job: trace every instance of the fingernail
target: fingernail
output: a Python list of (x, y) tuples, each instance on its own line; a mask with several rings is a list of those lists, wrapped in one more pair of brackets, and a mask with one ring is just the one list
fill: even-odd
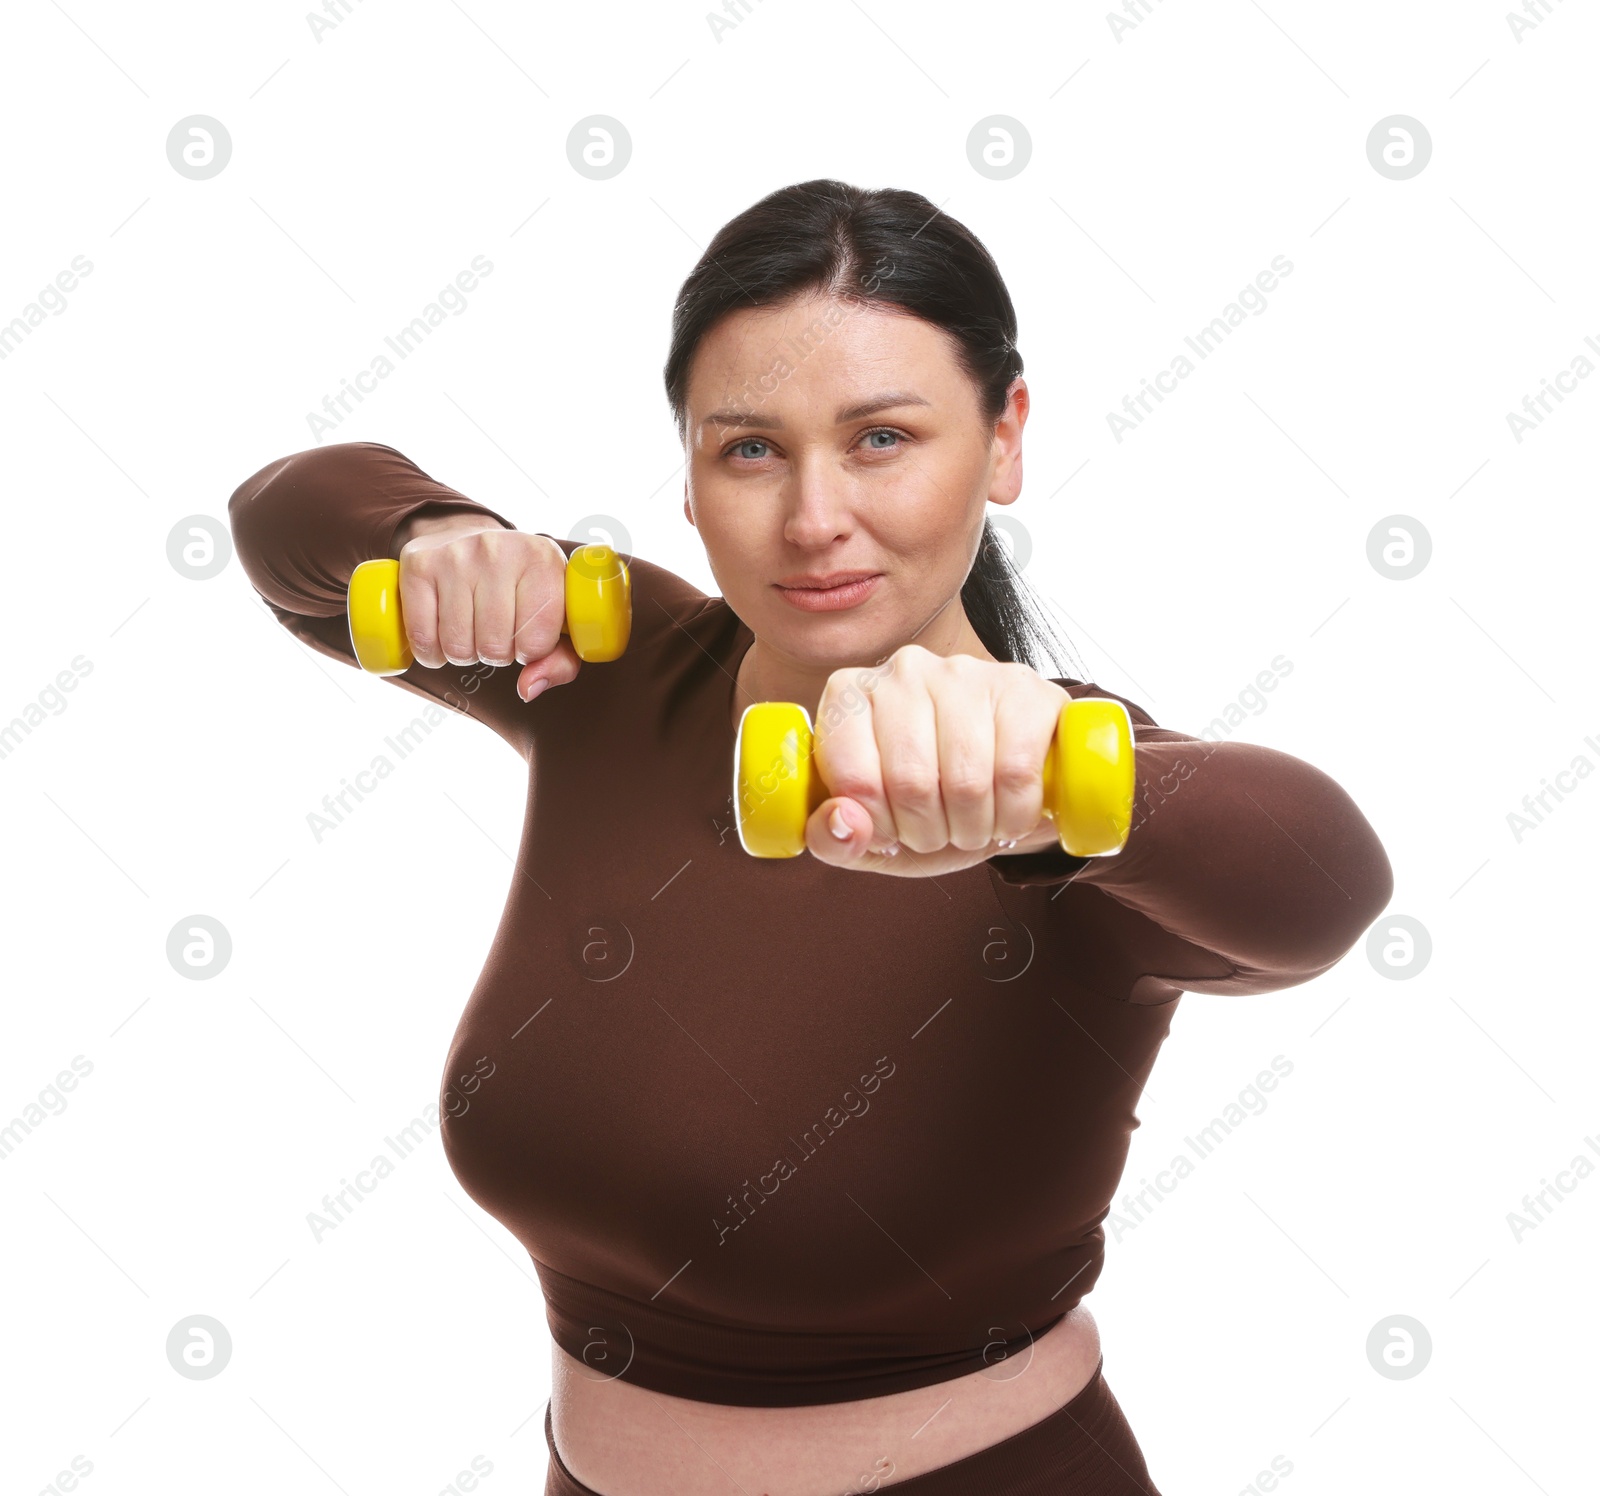
[(836, 806), (830, 816), (828, 824), (830, 833), (836, 838), (842, 841), (848, 841), (852, 834), (850, 828), (839, 807)]
[(519, 692), (525, 702), (530, 702), (538, 696), (549, 684), (548, 680), (543, 678), (535, 678), (525, 691), (519, 686)]

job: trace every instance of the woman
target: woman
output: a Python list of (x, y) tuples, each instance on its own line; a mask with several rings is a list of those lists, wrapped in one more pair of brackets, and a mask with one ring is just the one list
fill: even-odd
[[(244, 568), (282, 622), (313, 647), (350, 661), (344, 586), (361, 559), (396, 554), (415, 665), (394, 681), (487, 722), (530, 762), (530, 795), (519, 861), (500, 927), (456, 1034), (444, 1079), (444, 1147), (463, 1187), (530, 1250), (555, 1344), (547, 1493), (670, 1496), (728, 1491), (803, 1496), (893, 1488), (907, 1495), (1157, 1491), (1112, 1392), (1086, 1297), (1103, 1266), (1103, 1222), (1123, 1168), (1138, 1099), (1182, 992), (1259, 993), (1305, 981), (1336, 963), (1390, 898), (1391, 870), (1375, 833), (1337, 783), (1287, 753), (1160, 728), (1134, 703), (1138, 803), (1127, 847), (1104, 859), (1068, 857), (1041, 813), (1039, 770), (1062, 702), (1100, 688), (1031, 668), (1032, 643), (1045, 638), (983, 516), (1018, 497), (1027, 396), (1010, 297), (982, 244), (920, 195), (817, 180), (776, 191), (725, 226), (681, 289), (664, 378), (686, 453), (684, 502), (722, 596), (633, 557), (634, 634), (621, 660), (581, 667), (559, 630), (561, 567), (576, 542), (530, 533), (421, 473), (392, 448), (358, 444), (322, 448), (272, 464), (237, 490), (229, 507)], [(808, 856), (776, 862), (746, 857), (731, 827), (730, 758), (742, 707), (764, 699), (799, 701), (818, 722), (817, 768), (832, 794), (807, 823)]]

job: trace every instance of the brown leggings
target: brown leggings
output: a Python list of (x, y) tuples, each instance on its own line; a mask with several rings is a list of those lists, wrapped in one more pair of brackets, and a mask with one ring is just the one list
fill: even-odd
[[(1103, 1356), (1090, 1382), (1067, 1404), (1038, 1422), (992, 1446), (919, 1475), (875, 1487), (891, 1496), (1159, 1496), (1133, 1434), (1103, 1375)], [(544, 1496), (599, 1496), (572, 1475), (556, 1452), (548, 1407), (544, 1426), (550, 1456)], [(720, 1492), (727, 1482), (718, 1475), (706, 1488)]]

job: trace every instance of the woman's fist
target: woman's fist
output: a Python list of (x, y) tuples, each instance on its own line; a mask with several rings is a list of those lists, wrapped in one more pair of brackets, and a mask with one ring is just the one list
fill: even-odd
[(570, 683), (582, 663), (562, 629), (565, 616), (565, 554), (551, 537), (507, 529), (482, 515), (458, 514), (415, 520), (401, 532), (399, 583), (401, 609), (410, 646), (418, 662), (432, 669), (451, 664), (525, 665), (517, 680), (518, 694), (529, 701), (548, 685)]
[(905, 645), (879, 667), (848, 667), (830, 675), (815, 714), (814, 767), (829, 794), (806, 822), (806, 844), (812, 855), (831, 864), (910, 876), (931, 876), (972, 866), (1000, 852), (1034, 850), (1059, 843), (1052, 823), (1043, 817), (1042, 769), (1068, 692), (1023, 664), (987, 661), (968, 655), (939, 656), (917, 645)]

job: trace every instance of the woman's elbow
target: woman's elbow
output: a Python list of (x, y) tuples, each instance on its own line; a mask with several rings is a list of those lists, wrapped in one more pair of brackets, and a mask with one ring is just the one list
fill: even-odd
[(1280, 862), (1274, 885), (1286, 903), (1277, 927), (1273, 964), (1279, 968), (1284, 985), (1306, 981), (1336, 965), (1357, 944), (1388, 905), (1394, 892), (1394, 871), (1379, 836), (1347, 792), (1325, 773), (1312, 769), (1315, 791), (1302, 798), (1296, 835), (1288, 837), (1297, 847), (1283, 861), (1300, 864), (1296, 875)]

